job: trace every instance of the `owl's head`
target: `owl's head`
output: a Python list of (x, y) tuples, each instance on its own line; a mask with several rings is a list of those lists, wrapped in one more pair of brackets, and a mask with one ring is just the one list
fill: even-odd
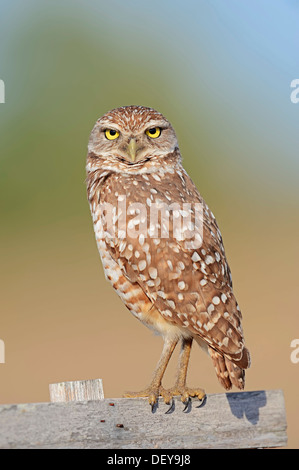
[(139, 106), (127, 106), (114, 109), (107, 113), (97, 121), (91, 133), (88, 146), (88, 152), (103, 157), (129, 165), (136, 165), (155, 157), (161, 157), (174, 151), (178, 146), (176, 135), (173, 128), (167, 119), (160, 113), (151, 108)]

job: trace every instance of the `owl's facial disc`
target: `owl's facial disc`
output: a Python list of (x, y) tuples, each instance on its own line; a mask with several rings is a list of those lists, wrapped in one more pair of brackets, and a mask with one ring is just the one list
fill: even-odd
[(171, 125), (161, 114), (150, 108), (135, 106), (130, 106), (113, 110), (105, 115), (97, 121), (91, 134), (88, 147), (89, 152), (95, 153), (99, 158), (120, 161), (129, 165), (140, 165), (152, 158), (158, 157), (162, 158), (175, 150), (178, 146), (175, 133)]

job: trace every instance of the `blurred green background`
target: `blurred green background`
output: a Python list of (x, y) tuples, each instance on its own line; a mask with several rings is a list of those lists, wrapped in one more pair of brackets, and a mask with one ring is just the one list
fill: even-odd
[[(1, 289), (0, 338), (5, 341), (6, 363), (0, 365), (0, 403), (49, 401), (48, 383), (102, 377), (106, 397), (121, 396), (125, 390), (139, 390), (148, 383), (163, 343), (130, 315), (104, 278), (94, 238), (85, 187), (85, 161), (89, 134), (97, 118), (114, 107), (137, 104), (154, 107), (170, 120), (176, 130), (185, 167), (216, 216), (221, 229), (233, 277), (235, 292), (243, 313), (245, 336), (252, 355), (252, 367), (247, 374), (247, 390), (282, 388), (285, 393), (289, 430), (289, 447), (299, 447), (299, 408), (298, 404), (299, 366), (290, 361), (292, 339), (299, 337), (298, 296), (298, 234), (299, 106), (290, 101), (290, 82), (299, 76), (299, 9), (296, 0), (274, 1), (266, 0), (159, 1), (43, 0), (0, 0), (0, 77), (5, 83), (5, 104), (0, 104)], [(191, 359), (190, 384), (204, 387), (208, 393), (221, 392), (210, 359), (195, 347)], [(174, 359), (166, 378), (166, 385), (171, 385), (176, 364)]]

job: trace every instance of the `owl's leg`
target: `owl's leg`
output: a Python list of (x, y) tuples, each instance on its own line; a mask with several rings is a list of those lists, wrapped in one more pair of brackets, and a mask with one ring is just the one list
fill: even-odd
[(174, 396), (181, 395), (181, 401), (188, 404), (190, 397), (198, 397), (199, 400), (203, 400), (205, 396), (205, 391), (199, 388), (190, 388), (186, 386), (186, 380), (187, 372), (190, 356), (193, 338), (182, 338), (181, 349), (179, 359), (178, 369), (176, 381), (174, 387), (166, 391), (169, 395), (169, 400)]
[(164, 393), (165, 391), (161, 385), (161, 382), (167, 366), (179, 339), (170, 339), (166, 337), (164, 343), (163, 350), (153, 375), (153, 378), (150, 384), (146, 389), (139, 392), (127, 392), (123, 395), (128, 398), (139, 397), (148, 397), (148, 401), (152, 406), (156, 403), (159, 396), (162, 395), (164, 398)]

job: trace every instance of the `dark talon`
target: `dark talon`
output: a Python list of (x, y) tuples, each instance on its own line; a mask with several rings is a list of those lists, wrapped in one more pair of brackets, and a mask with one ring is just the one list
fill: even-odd
[(169, 408), (165, 413), (166, 414), (171, 414), (169, 413), (173, 412), (174, 408), (174, 402), (175, 404), (173, 397), (172, 400), (171, 404)]
[(205, 395), (200, 401), (202, 402), (195, 408), (199, 408), (205, 405), (207, 399), (207, 395)]
[(183, 410), (183, 412), (186, 412), (188, 410), (189, 406), (190, 402), (191, 404), (191, 399), (189, 396), (186, 402), (184, 402), (185, 406)]

